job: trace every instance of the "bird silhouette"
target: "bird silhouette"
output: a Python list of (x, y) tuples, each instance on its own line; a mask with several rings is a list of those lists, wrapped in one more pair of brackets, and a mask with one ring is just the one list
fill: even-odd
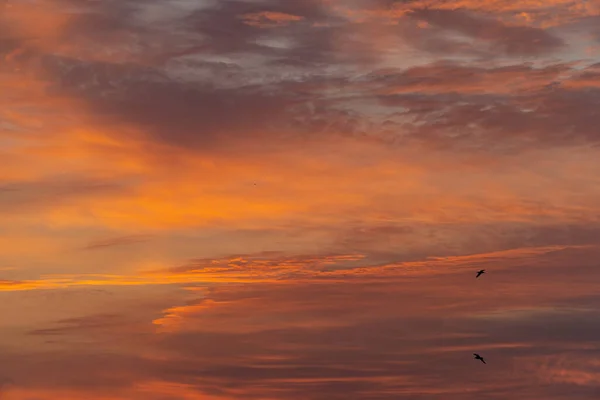
[(478, 270), (476, 277), (477, 278), (481, 275), (485, 273), (485, 270), (483, 269), (479, 271)]
[(476, 353), (473, 353), (474, 357), (474, 359), (482, 360), (480, 361), (483, 362), (485, 364), (486, 364), (485, 360), (480, 355)]

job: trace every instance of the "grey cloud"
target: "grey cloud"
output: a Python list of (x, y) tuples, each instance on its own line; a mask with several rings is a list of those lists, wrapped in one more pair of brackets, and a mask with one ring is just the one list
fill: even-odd
[[(597, 138), (593, 129), (595, 103), (598, 97), (593, 89), (581, 93), (586, 98), (574, 97), (575, 91), (558, 88), (544, 88), (558, 74), (566, 69), (562, 65), (536, 70), (527, 65), (489, 69), (446, 66), (408, 70), (397, 74), (376, 73), (354, 82), (337, 82), (356, 89), (355, 99), (368, 99), (372, 90), (378, 91), (391, 83), (403, 94), (377, 95), (380, 103), (388, 108), (391, 120), (378, 120), (363, 114), (356, 106), (344, 101), (330, 99), (323, 92), (336, 86), (335, 80), (308, 77), (302, 82), (284, 82), (268, 86), (257, 85), (240, 88), (221, 88), (209, 83), (176, 82), (157, 69), (128, 65), (89, 63), (55, 57), (45, 58), (46, 73), (54, 80), (54, 93), (78, 97), (87, 104), (91, 117), (99, 123), (133, 124), (143, 128), (153, 139), (170, 144), (200, 149), (217, 148), (243, 143), (248, 144), (270, 140), (292, 140), (327, 133), (333, 134), (360, 135), (369, 131), (372, 135), (402, 126), (406, 134), (400, 141), (412, 140), (441, 148), (450, 146), (475, 150), (501, 151), (538, 142), (548, 145), (558, 145), (594, 142)], [(521, 73), (530, 76), (529, 82), (538, 82), (540, 89), (529, 89), (517, 96), (494, 92), (493, 86), (488, 93), (456, 93), (447, 91), (473, 80), (482, 80), (480, 84), (497, 79), (507, 79)], [(536, 113), (526, 112), (526, 108), (538, 109)], [(489, 140), (495, 140), (497, 144), (490, 147)], [(427, 95), (418, 91), (427, 87)], [(400, 106), (404, 111), (392, 111)], [(244, 73), (237, 69), (234, 74)]]
[(501, 51), (511, 56), (523, 55), (527, 56), (547, 53), (560, 49), (564, 44), (562, 40), (541, 29), (527, 26), (509, 26), (495, 19), (483, 17), (478, 17), (468, 12), (461, 10), (415, 9), (409, 14), (413, 17), (425, 21), (440, 28), (460, 33), (479, 40), (488, 41), (495, 51)]
[[(102, 63), (55, 56), (44, 56), (41, 63), (45, 77), (52, 83), (52, 94), (76, 97), (83, 101), (92, 120), (98, 124), (131, 124), (140, 128), (152, 139), (168, 144), (206, 151), (275, 142), (282, 143), (322, 135), (344, 134), (355, 137), (373, 137), (398, 143), (411, 141), (439, 148), (460, 148), (472, 151), (511, 151), (540, 142), (551, 145), (596, 142), (598, 138), (593, 129), (598, 96), (592, 89), (576, 96), (574, 92), (555, 86), (554, 79), (568, 67), (559, 65), (546, 68), (534, 68), (528, 65), (488, 68), (438, 64), (387, 74), (367, 74), (358, 80), (341, 71), (327, 76), (321, 66), (339, 62), (341, 66), (371, 66), (379, 53), (356, 27), (333, 20), (327, 9), (317, 1), (300, 4), (274, 1), (264, 4), (230, 1), (191, 12), (176, 23), (181, 32), (195, 32), (203, 37), (181, 46), (170, 45), (149, 52), (163, 60), (144, 63)], [(555, 49), (560, 43), (546, 32), (530, 28), (505, 26), (497, 22), (485, 21), (461, 11), (415, 10), (413, 15), (446, 29), (454, 29), (502, 45), (513, 55)], [(305, 17), (304, 21), (271, 29), (263, 29), (245, 24), (239, 16), (260, 11), (277, 11)], [(527, 83), (537, 82), (537, 86), (513, 93), (486, 91), (485, 84), (518, 75), (528, 76)], [(262, 35), (290, 36), (296, 44), (289, 48), (265, 48), (254, 41)], [(111, 21), (122, 14), (118, 10), (103, 13), (98, 23), (89, 24), (91, 32), (125, 24)], [(383, 116), (368, 115), (361, 106), (361, 101), (379, 101)], [(480, 91), (457, 93), (451, 91), (475, 82), (483, 87)], [(211, 61), (205, 57), (208, 53), (232, 55), (229, 61)], [(397, 29), (411, 36), (413, 21), (402, 21)], [(241, 53), (264, 57), (250, 68)], [(68, 29), (85, 31), (87, 15)], [(395, 87), (401, 94), (383, 95), (381, 89)], [(311, 26), (320, 20), (331, 22), (325, 26)], [(275, 63), (279, 72), (267, 72)], [(139, 35), (151, 35), (140, 28)], [(281, 74), (275, 79), (268, 74)]]
[[(285, 55), (285, 51), (281, 52), (258, 44), (256, 40), (265, 35), (276, 35), (293, 36), (295, 40), (305, 44), (298, 48), (302, 56), (317, 57), (323, 46), (327, 47), (331, 34), (329, 29), (313, 29), (313, 23), (328, 21), (332, 19), (320, 1), (316, 0), (297, 2), (274, 0), (255, 2), (225, 0), (196, 5), (171, 2), (162, 11), (166, 16), (161, 21), (150, 21), (144, 14), (157, 16), (161, 12), (156, 1), (132, 1), (100, 3), (78, 14), (66, 27), (62, 33), (64, 38), (84, 38), (89, 44), (93, 39), (97, 46), (105, 46), (109, 44), (117, 49), (125, 42), (129, 47), (129, 51), (148, 61), (162, 63), (182, 54), (214, 54), (223, 55), (237, 53), (260, 53), (264, 55)], [(288, 14), (303, 18), (293, 26), (281, 26), (267, 30), (247, 24), (244, 19), (244, 15), (263, 12), (275, 12)], [(314, 37), (313, 32), (322, 32)]]
[(131, 64), (90, 63), (54, 56), (43, 58), (44, 74), (53, 81), (52, 94), (60, 96), (69, 96), (81, 99), (87, 106), (91, 119), (102, 124), (132, 124), (143, 129), (152, 139), (169, 144), (202, 150), (220, 148), (234, 148), (236, 144), (244, 143), (254, 145), (258, 142), (292, 140), (317, 135), (326, 131), (353, 131), (354, 113), (327, 107), (327, 101), (314, 99), (299, 91), (288, 90), (288, 87), (264, 87), (258, 85), (240, 88), (219, 88), (209, 82), (195, 83), (173, 81), (159, 70)]
[(597, 145), (600, 139), (595, 128), (597, 119), (596, 110), (600, 101), (600, 89), (591, 87), (571, 88), (553, 84), (536, 90), (514, 95), (500, 95), (493, 92), (484, 95), (451, 93), (445, 94), (425, 94), (417, 92), (404, 94), (380, 96), (381, 103), (389, 107), (402, 107), (405, 120), (404, 127), (410, 132), (408, 138), (431, 147), (471, 151), (487, 151), (506, 153), (532, 148), (577, 145)]

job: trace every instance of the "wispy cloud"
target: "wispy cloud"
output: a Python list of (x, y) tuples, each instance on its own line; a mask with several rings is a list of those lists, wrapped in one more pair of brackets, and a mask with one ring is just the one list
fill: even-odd
[[(595, 396), (598, 298), (595, 287), (600, 227), (600, 194), (597, 116), (600, 98), (598, 1), (347, 0), (200, 0), (89, 2), (38, 0), (0, 4), (0, 235), (2, 364), (0, 374), (13, 382), (2, 388), (8, 398), (73, 399), (280, 399), (393, 398), (461, 400), (480, 398), (581, 399)], [(482, 353), (489, 364), (471, 362), (472, 352)], [(483, 267), (489, 272), (475, 281), (474, 272)]]
[(125, 236), (114, 238), (102, 240), (94, 241), (85, 246), (84, 249), (88, 250), (99, 249), (108, 247), (125, 245), (138, 243), (150, 240), (153, 237), (150, 235), (131, 235), (129, 236)]
[[(73, 362), (81, 364), (81, 373), (95, 373), (94, 361), (113, 368), (137, 366), (135, 374), (125, 374), (117, 381), (86, 381), (87, 389), (99, 382), (110, 383), (109, 389), (125, 395), (121, 385), (129, 379), (139, 388), (165, 379), (189, 394), (207, 393), (227, 398), (280, 396), (320, 398), (325, 393), (335, 396), (341, 388), (347, 393), (366, 396), (372, 393), (383, 393), (387, 396), (431, 396), (435, 398), (458, 398), (492, 392), (508, 393), (524, 391), (531, 399), (542, 394), (552, 397), (555, 390), (567, 390), (563, 383), (578, 385), (571, 393), (584, 399), (590, 381), (586, 378), (575, 382), (565, 371), (562, 382), (556, 372), (558, 356), (574, 360), (595, 348), (598, 329), (595, 309), (570, 302), (573, 297), (594, 289), (593, 278), (572, 274), (556, 281), (553, 272), (564, 268), (563, 260), (552, 265), (553, 253), (575, 252), (589, 259), (589, 248), (569, 249), (550, 248), (431, 261), (432, 270), (425, 264), (410, 273), (391, 275), (376, 267), (370, 271), (375, 279), (315, 280), (293, 280), (242, 285), (213, 286), (210, 290), (192, 291), (192, 301), (167, 309), (151, 325), (137, 322), (118, 314), (100, 314), (68, 319), (32, 332), (34, 337), (70, 338), (89, 337), (103, 350), (109, 337), (122, 342), (132, 335), (139, 339), (134, 348), (138, 358), (127, 358), (111, 353), (100, 358), (79, 353), (53, 359), (56, 377), (61, 376)], [(470, 361), (474, 350), (485, 354), (494, 375)], [(488, 281), (475, 281), (472, 274), (476, 265), (489, 269)], [(69, 379), (64, 379), (56, 386), (39, 380), (38, 386), (67, 391)], [(593, 374), (593, 364), (579, 364), (581, 378)], [(42, 355), (36, 354), (16, 366), (40, 362)], [(577, 264), (588, 272), (597, 273), (594, 269)], [(128, 334), (116, 336), (126, 325)]]

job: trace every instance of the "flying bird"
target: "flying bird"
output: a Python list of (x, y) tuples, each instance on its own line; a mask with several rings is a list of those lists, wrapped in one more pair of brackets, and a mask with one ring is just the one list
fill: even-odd
[(474, 357), (474, 359), (476, 359), (480, 360), (485, 364), (486, 364), (485, 360), (478, 354), (477, 353), (473, 353)]
[(483, 269), (479, 271), (478, 270), (476, 277), (477, 278), (481, 275), (485, 273), (485, 270)]

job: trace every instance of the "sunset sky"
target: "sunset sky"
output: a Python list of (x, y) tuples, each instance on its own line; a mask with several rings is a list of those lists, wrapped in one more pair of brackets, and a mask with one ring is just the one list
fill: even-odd
[[(580, 400), (600, 397), (600, 0), (0, 0), (0, 399), (5, 400), (493, 400)], [(488, 364), (473, 360), (473, 353), (480, 353)], [(475, 280), (479, 268), (488, 272)]]

